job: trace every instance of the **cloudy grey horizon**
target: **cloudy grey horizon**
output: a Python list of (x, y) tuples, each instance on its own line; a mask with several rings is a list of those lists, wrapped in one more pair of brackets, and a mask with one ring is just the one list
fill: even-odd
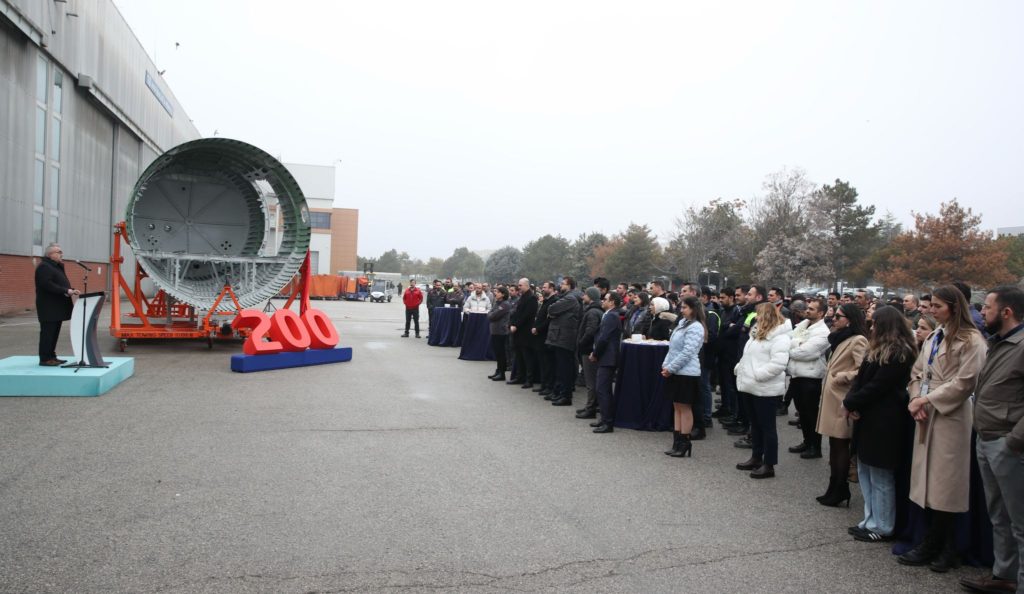
[(243, 10), (228, 2), (113, 0), (201, 134), (236, 138), (256, 145), (288, 162), (337, 166), (335, 206), (360, 209), (359, 255), (374, 257), (393, 247), (416, 258), (447, 257), (460, 245), (484, 252), (553, 234), (572, 239), (584, 232), (619, 233), (631, 222), (649, 225), (663, 243), (683, 210), (718, 197), (752, 199), (766, 176), (785, 167), (801, 167), (818, 186), (841, 178), (856, 187), (863, 202), (912, 226), (911, 211), (937, 213), (940, 202), (955, 198), (981, 216), (984, 229), (1024, 225), (1024, 215), (998, 211), (1024, 199), (1015, 171), (1024, 133), (1020, 72), (1024, 70), (1024, 39), (1015, 31), (1024, 18), (1024, 5), (1013, 2), (734, 3), (709, 5), (694, 3), (525, 2), (508, 5), (469, 2), (397, 3), (247, 2)]

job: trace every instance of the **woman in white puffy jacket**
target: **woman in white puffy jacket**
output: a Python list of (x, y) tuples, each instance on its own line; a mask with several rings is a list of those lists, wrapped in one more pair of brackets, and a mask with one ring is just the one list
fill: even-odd
[(762, 303), (756, 307), (756, 321), (745, 346), (741, 360), (735, 367), (738, 392), (749, 394), (753, 416), (751, 423), (752, 454), (750, 459), (737, 465), (738, 469), (751, 471), (750, 476), (757, 479), (774, 477), (774, 466), (778, 460), (778, 438), (776, 426), (776, 411), (786, 388), (785, 381), (789, 355), (792, 325), (771, 303)]

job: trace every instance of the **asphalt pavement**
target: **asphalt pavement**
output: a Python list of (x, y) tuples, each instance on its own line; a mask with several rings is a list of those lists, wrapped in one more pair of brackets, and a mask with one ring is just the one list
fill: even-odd
[[(716, 427), (694, 448), (692, 460), (666, 457), (671, 435), (623, 430), (596, 436), (570, 407), (552, 407), (533, 393), (488, 380), (493, 363), (459, 361), (457, 349), (428, 347), (425, 338), (401, 338), (403, 307), (398, 303), (316, 302), (337, 324), (343, 345), (355, 348), (351, 363), (247, 374), (231, 373), (228, 360), (241, 346), (188, 341), (130, 344), (125, 354), (136, 358), (134, 377), (99, 398), (0, 398), (0, 591), (7, 592), (649, 592), (901, 592), (956, 591), (956, 577), (984, 573), (974, 567), (945, 575), (898, 565), (886, 545), (855, 542), (845, 530), (861, 519), (862, 500), (855, 486), (851, 508), (824, 508), (813, 500), (827, 487), (826, 460), (801, 460), (783, 449), (799, 441), (799, 432), (779, 419), (782, 452), (776, 478), (757, 482), (732, 466), (749, 455)], [(0, 318), (0, 357), (34, 354), (38, 329), (33, 316)], [(110, 355), (119, 354), (104, 328), (100, 338)], [(60, 353), (71, 350), (65, 336)]]

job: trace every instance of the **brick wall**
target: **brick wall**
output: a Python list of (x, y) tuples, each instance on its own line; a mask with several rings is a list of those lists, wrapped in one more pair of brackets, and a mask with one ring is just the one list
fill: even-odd
[[(35, 310), (34, 270), (41, 257), (16, 256), (0, 254), (0, 315), (15, 315)], [(110, 262), (84, 262), (95, 271), (89, 275), (89, 291), (94, 292), (106, 289), (109, 282)], [(85, 271), (72, 262), (65, 262), (65, 269), (72, 286), (81, 290)], [(99, 268), (101, 273), (96, 273)]]

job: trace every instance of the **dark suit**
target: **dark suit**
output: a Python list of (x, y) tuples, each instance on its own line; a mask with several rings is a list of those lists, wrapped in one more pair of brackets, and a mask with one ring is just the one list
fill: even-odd
[(517, 367), (518, 379), (526, 383), (536, 383), (540, 381), (537, 357), (535, 351), (530, 346), (533, 323), (536, 317), (538, 309), (537, 296), (533, 291), (528, 291), (520, 296), (510, 317), (510, 326), (516, 326), (516, 332), (512, 335), (512, 339)]
[(40, 362), (56, 359), (56, 345), (59, 338), (62, 322), (71, 318), (73, 304), (68, 292), (71, 287), (62, 264), (44, 257), (35, 271), (36, 306), (40, 327), (39, 352)]
[(618, 352), (622, 335), (622, 326), (618, 311), (613, 309), (604, 313), (601, 319), (599, 328), (593, 344), (593, 354), (597, 361), (598, 368), (596, 378), (596, 384), (598, 405), (601, 415), (601, 422), (610, 425), (614, 424), (615, 403), (612, 383), (617, 369)]
[(545, 346), (550, 322), (549, 315), (549, 309), (551, 304), (557, 301), (558, 297), (557, 293), (547, 298), (539, 305), (533, 328), (537, 330), (536, 335), (531, 334), (530, 347), (534, 352), (539, 363), (539, 374), (538, 378), (542, 387), (550, 389), (554, 388), (554, 351)]

